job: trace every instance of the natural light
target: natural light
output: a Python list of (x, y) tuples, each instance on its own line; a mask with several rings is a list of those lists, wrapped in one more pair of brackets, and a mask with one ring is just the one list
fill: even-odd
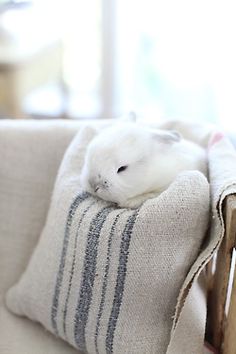
[[(227, 1), (200, 0), (196, 2), (185, 0), (167, 0), (163, 1), (149, 0), (142, 1), (128, 0), (89, 0), (85, 2), (80, 0), (61, 1), (59, 5), (55, 0), (47, 1), (35, 0), (37, 9), (44, 19), (42, 26), (38, 26), (39, 36), (46, 31), (50, 35), (57, 31), (63, 37), (64, 47), (64, 79), (69, 91), (68, 106), (69, 115), (76, 118), (116, 117), (129, 111), (135, 111), (137, 115), (155, 118), (179, 118), (222, 123), (227, 126), (232, 126), (236, 115), (235, 99), (236, 93), (236, 55), (235, 42), (236, 24), (235, 20), (236, 6), (235, 1)], [(19, 24), (12, 13), (5, 20), (6, 26), (17, 31), (27, 33), (27, 28), (22, 27), (22, 18)], [(48, 22), (50, 30), (46, 30)], [(39, 43), (34, 36), (33, 41)], [(29, 32), (26, 37), (30, 40)]]

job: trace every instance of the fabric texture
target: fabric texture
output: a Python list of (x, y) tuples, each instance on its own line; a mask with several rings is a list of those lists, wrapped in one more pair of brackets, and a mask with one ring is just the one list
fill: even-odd
[(165, 353), (169, 342), (173, 316), (175, 312), (176, 302), (180, 289), (191, 266), (197, 255), (208, 225), (209, 213), (209, 186), (207, 180), (200, 172), (190, 172), (181, 174), (169, 188), (158, 197), (147, 201), (137, 210), (120, 209), (103, 201), (96, 199), (79, 189), (79, 175), (82, 165), (86, 146), (94, 134), (90, 128), (80, 133), (71, 144), (66, 153), (59, 171), (46, 224), (37, 246), (26, 270), (17, 284), (9, 290), (6, 299), (8, 307), (16, 314), (25, 316), (42, 324), (46, 329), (64, 339), (75, 347), (90, 353), (143, 353)]
[(18, 280), (21, 274), (26, 266), (45, 223), (48, 210), (50, 203), (51, 194), (59, 167), (65, 150), (79, 129), (80, 125), (76, 124), (66, 124), (62, 122), (54, 121), (36, 122), (38, 121), (15, 121), (1, 120), (0, 123), (0, 298), (3, 298), (5, 291)]
[[(66, 149), (76, 134), (83, 125), (87, 124), (80, 121), (66, 120), (0, 120), (0, 300), (3, 299), (6, 290), (17, 281), (25, 268), (27, 264), (40, 235), (45, 223), (50, 202), (52, 192), (59, 167)], [(101, 127), (108, 124), (107, 120), (90, 122), (96, 127)]]
[[(216, 143), (209, 146), (208, 150), (209, 170), (209, 175), (211, 191), (211, 224), (208, 241), (192, 267), (185, 280), (178, 299), (172, 330), (170, 342), (167, 350), (167, 354), (179, 354), (184, 353), (199, 354), (204, 352), (202, 348), (204, 341), (204, 337), (206, 325), (206, 314), (207, 310), (206, 297), (203, 295), (207, 285), (203, 286), (204, 270), (206, 264), (210, 261), (217, 251), (225, 234), (225, 226), (223, 214), (223, 207), (225, 199), (232, 194), (236, 194), (236, 151), (227, 136), (223, 136), (221, 140), (216, 139)], [(197, 311), (194, 311), (195, 304), (197, 304)]]
[[(78, 352), (66, 343), (60, 340), (38, 325), (27, 319), (19, 318), (10, 313), (6, 308), (3, 302), (6, 290), (15, 283), (25, 269), (34, 248), (45, 223), (51, 197), (52, 191), (60, 164), (66, 149), (75, 135), (83, 125), (82, 121), (56, 120), (0, 120), (0, 354), (69, 354)], [(108, 123), (104, 121), (91, 123), (96, 126)]]
[(35, 322), (33, 322), (26, 318), (22, 318), (14, 315), (7, 310), (5, 306), (1, 305), (0, 308), (0, 353), (3, 354), (80, 354), (82, 353), (70, 346), (64, 341), (57, 338), (49, 332), (45, 330), (42, 326)]

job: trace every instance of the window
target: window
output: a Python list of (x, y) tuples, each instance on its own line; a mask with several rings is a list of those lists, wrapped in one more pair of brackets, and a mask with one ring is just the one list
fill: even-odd
[(65, 0), (60, 2), (53, 0), (34, 0), (35, 4), (40, 8), (52, 29), (56, 27), (63, 37), (65, 50), (64, 63), (64, 78), (69, 92), (67, 110), (68, 116), (82, 118), (116, 117), (129, 111), (134, 111), (141, 116), (155, 118), (182, 118), (214, 122), (220, 122), (231, 127), (236, 110), (235, 100), (236, 92), (236, 51), (235, 47), (236, 25), (235, 19), (236, 6), (234, 1), (206, 0), (191, 1), (187, 0), (139, 0)]

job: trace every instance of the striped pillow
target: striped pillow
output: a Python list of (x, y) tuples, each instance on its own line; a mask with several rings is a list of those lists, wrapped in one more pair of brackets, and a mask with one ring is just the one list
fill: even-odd
[(206, 178), (198, 172), (188, 172), (180, 175), (170, 187), (158, 197), (147, 201), (138, 210), (121, 209), (81, 191), (79, 185), (79, 173), (81, 169), (86, 146), (93, 136), (94, 132), (89, 127), (78, 134), (69, 147), (60, 167), (46, 224), (29, 264), (19, 282), (7, 292), (7, 307), (16, 314), (25, 316), (40, 323), (51, 332), (67, 341), (76, 348), (88, 353), (103, 353), (138, 354), (165, 353), (168, 344), (177, 298), (185, 277), (197, 255), (208, 223), (209, 187)]

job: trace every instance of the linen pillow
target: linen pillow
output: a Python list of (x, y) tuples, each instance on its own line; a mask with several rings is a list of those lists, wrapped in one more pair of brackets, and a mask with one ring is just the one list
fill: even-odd
[(131, 354), (156, 353), (160, 354), (165, 353), (168, 345), (174, 312), (178, 294), (188, 271), (198, 254), (208, 223), (209, 199), (209, 186), (205, 177), (197, 171), (181, 174), (171, 186), (158, 197), (147, 201), (138, 210), (121, 209), (104, 201), (96, 199), (80, 189), (80, 172), (82, 167), (86, 146), (95, 134), (92, 128), (88, 127), (77, 135), (66, 152), (59, 171), (52, 198), (50, 209), (45, 227), (27, 268), (18, 283), (9, 290), (6, 298), (7, 306), (13, 313), (25, 316), (40, 323), (51, 332), (69, 342), (72, 346), (89, 353), (127, 353)]

